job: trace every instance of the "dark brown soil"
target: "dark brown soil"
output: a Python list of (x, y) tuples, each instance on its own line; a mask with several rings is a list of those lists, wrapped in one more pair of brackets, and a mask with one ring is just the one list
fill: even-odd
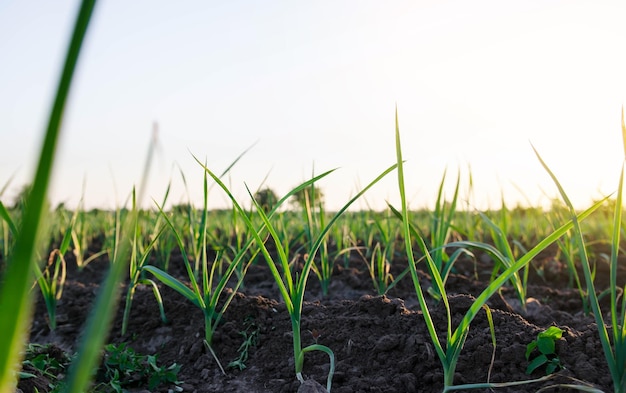
[[(123, 302), (118, 310), (109, 342), (125, 342), (141, 354), (158, 354), (159, 363), (168, 365), (174, 362), (182, 366), (179, 377), (184, 392), (296, 392), (301, 385), (295, 378), (290, 320), (267, 268), (261, 265), (251, 267), (246, 277), (245, 286), (234, 298), (214, 338), (214, 349), (224, 367), (236, 358), (244, 337), (241, 333), (251, 326), (259, 332), (257, 345), (250, 348), (245, 370), (227, 368), (224, 376), (212, 356), (203, 347), (204, 324), (202, 312), (176, 292), (161, 285), (168, 325), (161, 322), (151, 288), (138, 288), (132, 307), (132, 315), (129, 331), (124, 337), (120, 335)], [(317, 279), (311, 275), (303, 313), (302, 335), (304, 346), (316, 341), (332, 349), (336, 357), (336, 372), (333, 379), (333, 392), (441, 392), (443, 384), (442, 367), (428, 335), (411, 280), (408, 275), (385, 296), (376, 296), (364, 264), (356, 260), (347, 268), (335, 266), (328, 297), (322, 297)], [(533, 392), (544, 386), (568, 383), (586, 384), (606, 391), (614, 391), (593, 318), (582, 313), (582, 304), (577, 291), (566, 288), (567, 278), (565, 270), (552, 260), (553, 267), (542, 278), (532, 273), (528, 293), (532, 299), (523, 313), (511, 288), (505, 288), (490, 300), (497, 341), (493, 366), (492, 361), (493, 346), (485, 311), (475, 318), (457, 366), (455, 384), (486, 382), (491, 368), (490, 382), (501, 382), (525, 380), (545, 375), (543, 368), (528, 376), (525, 372), (528, 362), (524, 356), (527, 344), (541, 331), (552, 325), (562, 328), (564, 333), (556, 348), (564, 368), (550, 381), (494, 390), (498, 392)], [(30, 342), (51, 343), (72, 352), (109, 262), (99, 259), (80, 272), (70, 266), (64, 293), (58, 308), (59, 327), (53, 333), (47, 328), (45, 309), (39, 295)], [(458, 322), (486, 284), (491, 268), (488, 261), (483, 264), (461, 263), (447, 281), (454, 324)], [(325, 385), (329, 368), (328, 355), (318, 352), (306, 354), (304, 376)], [(446, 314), (442, 305), (431, 301), (430, 310), (441, 338), (445, 342)], [(184, 277), (180, 260), (173, 257), (173, 275)], [(421, 273), (424, 290), (430, 285), (428, 275)], [(545, 390), (555, 392), (571, 391), (563, 387)], [(405, 268), (406, 262), (396, 261), (396, 269)], [(166, 392), (171, 386), (159, 390)], [(21, 386), (26, 393), (29, 387)]]

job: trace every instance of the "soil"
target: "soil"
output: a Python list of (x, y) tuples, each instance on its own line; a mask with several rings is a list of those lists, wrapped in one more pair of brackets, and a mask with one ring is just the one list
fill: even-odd
[[(130, 325), (126, 335), (120, 335), (123, 306), (121, 299), (109, 341), (115, 343), (125, 342), (138, 353), (158, 355), (159, 364), (169, 365), (175, 363), (182, 366), (178, 375), (183, 392), (286, 392), (323, 391), (329, 369), (329, 356), (321, 352), (306, 353), (303, 375), (308, 381), (302, 387), (295, 377), (290, 320), (268, 268), (260, 264), (251, 266), (214, 336), (213, 347), (227, 374), (222, 373), (214, 358), (203, 346), (204, 324), (202, 311), (169, 287), (160, 286), (168, 322), (163, 324), (151, 288), (143, 286), (138, 287), (132, 307)], [(319, 283), (314, 275), (310, 276), (303, 310), (302, 333), (303, 345), (318, 343), (331, 348), (337, 359), (331, 391), (338, 393), (365, 392), (442, 392), (443, 369), (429, 337), (410, 276), (406, 276), (384, 296), (377, 296), (363, 260), (354, 257), (347, 266), (335, 265), (327, 297), (322, 295)], [(559, 392), (573, 391), (558, 384), (582, 384), (595, 387), (607, 392), (614, 391), (593, 317), (583, 314), (581, 300), (577, 291), (567, 287), (567, 269), (549, 255), (545, 255), (530, 271), (527, 310), (522, 310), (511, 288), (505, 287), (489, 301), (497, 340), (494, 358), (491, 334), (485, 312), (481, 311), (474, 320), (456, 368), (454, 384), (521, 381), (545, 376), (545, 368), (539, 368), (529, 376), (525, 373), (528, 363), (525, 357), (526, 346), (543, 330), (554, 325), (564, 330), (563, 337), (557, 342), (556, 351), (563, 367), (548, 381), (494, 390), (498, 392), (534, 392), (542, 387), (555, 386), (544, 391)], [(31, 334), (31, 343), (52, 343), (70, 353), (74, 350), (92, 303), (109, 264), (105, 258), (100, 258), (79, 272), (68, 258), (68, 275), (63, 295), (58, 305), (58, 328), (52, 332), (47, 328), (45, 308), (39, 294)], [(455, 325), (487, 284), (492, 267), (487, 257), (476, 261), (460, 261), (446, 282), (452, 316)], [(257, 333), (256, 345), (250, 346), (244, 370), (225, 367), (238, 357), (241, 345), (254, 329)], [(427, 296), (430, 311), (443, 343), (445, 339), (446, 315), (444, 307)], [(180, 256), (173, 255), (170, 274), (184, 279), (185, 273)], [(392, 273), (398, 274), (406, 265), (406, 261), (398, 260), (393, 263)], [(420, 270), (421, 283), (425, 291), (430, 285), (429, 276)], [(19, 385), (24, 392), (35, 390), (26, 380)], [(608, 273), (598, 265), (598, 280), (602, 281)], [(161, 386), (157, 391), (166, 392), (176, 386)], [(39, 391), (45, 391), (45, 384), (40, 382)], [(147, 386), (133, 391), (147, 392)]]

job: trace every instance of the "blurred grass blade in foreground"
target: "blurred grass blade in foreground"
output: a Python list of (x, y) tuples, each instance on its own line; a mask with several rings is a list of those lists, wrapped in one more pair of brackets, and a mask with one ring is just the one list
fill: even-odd
[(75, 68), (79, 57), (80, 50), (95, 3), (94, 0), (84, 0), (80, 7), (51, 112), (32, 188), (27, 197), (27, 206), (22, 224), (19, 228), (12, 257), (2, 278), (0, 290), (0, 359), (0, 392), (13, 392), (16, 381), (16, 370), (31, 318), (32, 298), (29, 292), (32, 281), (32, 266), (38, 245), (38, 240), (43, 214), (46, 208), (46, 197), (56, 150), (59, 138), (61, 121)]

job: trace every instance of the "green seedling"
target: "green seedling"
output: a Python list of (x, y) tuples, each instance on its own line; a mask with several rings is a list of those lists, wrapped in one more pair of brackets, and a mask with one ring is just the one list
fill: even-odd
[[(611, 335), (604, 321), (604, 315), (600, 307), (593, 278), (593, 274), (582, 229), (580, 223), (580, 218), (576, 216), (576, 212), (572, 203), (555, 175), (549, 168), (533, 146), (534, 151), (543, 167), (551, 177), (568, 209), (574, 225), (573, 227), (574, 237), (579, 254), (579, 258), (581, 263), (590, 307), (596, 322), (597, 329), (613, 383), (615, 393), (620, 393), (626, 391), (626, 300), (622, 295), (626, 290), (617, 286), (618, 261), (618, 255), (620, 251), (620, 241), (622, 230), (623, 198), (624, 168), (625, 161), (622, 162), (614, 210), (611, 246), (610, 269), (610, 285), (609, 289), (610, 303), (610, 317)], [(626, 125), (624, 121), (624, 113), (622, 108), (622, 135), (625, 157), (626, 159)]]
[[(165, 228), (161, 226), (161, 215), (157, 218), (149, 244), (144, 246), (142, 240), (141, 228), (139, 223), (140, 215), (135, 216), (129, 268), (129, 280), (125, 303), (122, 326), (122, 335), (126, 334), (133, 300), (136, 289), (140, 285), (146, 285), (151, 287), (155, 298), (159, 307), (161, 319), (163, 323), (167, 323), (167, 319), (165, 313), (162, 299), (159, 288), (153, 280), (143, 277), (143, 268), (147, 263), (152, 251), (157, 243)], [(133, 189), (132, 196), (133, 210), (136, 210), (136, 199), (135, 190)], [(164, 205), (169, 194), (169, 186), (168, 187), (163, 202)]]
[(572, 287), (575, 285), (583, 305), (583, 313), (588, 316), (591, 311), (589, 303), (589, 295), (587, 290), (584, 286), (582, 281), (578, 273), (575, 257), (579, 252), (576, 247), (576, 242), (572, 233), (568, 233), (558, 242), (559, 252), (556, 257), (561, 256), (568, 268), (568, 273), (569, 279), (568, 286)]
[[(17, 228), (14, 221), (5, 205), (0, 200), (0, 224), (1, 222), (0, 230), (2, 234), (0, 241), (0, 277), (4, 269), (4, 266), (9, 258), (13, 245), (14, 240), (17, 234)], [(0, 191), (0, 197), (2, 196), (13, 179), (14, 174), (4, 185)]]
[(396, 237), (394, 232), (391, 236), (383, 230), (378, 220), (375, 222), (381, 236), (381, 241), (374, 239), (371, 232), (368, 247), (360, 247), (355, 245), (342, 251), (348, 253), (355, 251), (365, 263), (367, 268), (375, 290), (378, 295), (382, 295), (387, 293), (392, 288), (409, 272), (408, 267), (395, 278), (391, 273), (391, 262), (395, 256), (395, 243)]
[[(218, 274), (218, 266), (221, 266), (221, 260), (224, 250), (216, 250), (216, 255), (213, 263), (209, 264), (207, 252), (208, 244), (206, 226), (208, 215), (208, 184), (206, 171), (204, 178), (204, 198), (202, 214), (202, 221), (199, 232), (200, 242), (199, 265), (200, 271), (195, 271), (186, 251), (183, 236), (175, 226), (172, 220), (161, 207), (157, 205), (161, 216), (172, 230), (180, 250), (191, 285), (191, 289), (179, 280), (155, 266), (146, 265), (141, 269), (150, 273), (160, 281), (176, 291), (202, 310), (205, 323), (205, 335), (204, 339), (205, 345), (215, 359), (223, 373), (226, 374), (220, 362), (212, 347), (212, 341), (213, 335), (222, 317), (243, 281), (243, 276), (259, 251), (253, 253), (248, 262), (244, 261), (255, 239), (250, 238), (236, 254), (222, 275)], [(227, 296), (220, 309), (218, 303), (223, 295), (229, 280), (237, 270), (243, 272), (235, 284), (233, 289)], [(200, 285), (196, 276), (199, 272), (202, 276)]]
[(95, 253), (87, 257), (88, 248), (93, 238), (93, 231), (87, 220), (86, 214), (84, 211), (84, 201), (85, 183), (83, 183), (83, 189), (81, 198), (70, 220), (72, 247), (73, 247), (72, 252), (75, 256), (76, 264), (79, 270), (82, 270), (90, 263), (108, 252), (106, 248)]
[(41, 345), (39, 344), (29, 344), (26, 349), (22, 363), (22, 371), (20, 374), (20, 380), (33, 378), (44, 377), (50, 381), (49, 384), (52, 392), (58, 392), (62, 384), (62, 377), (65, 373), (71, 361), (71, 357), (58, 347), (52, 344)]
[(249, 354), (249, 349), (257, 345), (259, 337), (260, 331), (260, 327), (256, 325), (251, 318), (247, 318), (245, 324), (245, 329), (239, 333), (243, 336), (243, 341), (238, 350), (239, 355), (238, 358), (230, 362), (227, 367), (230, 368), (236, 368), (240, 370), (240, 371), (246, 368), (245, 362), (247, 361)]
[(178, 386), (180, 383), (177, 376), (181, 366), (175, 363), (167, 367), (157, 365), (157, 355), (141, 355), (137, 353), (130, 347), (123, 343), (118, 345), (110, 344), (105, 347), (105, 353), (103, 363), (97, 379), (101, 381), (96, 385), (96, 390), (100, 392), (112, 392), (119, 393), (126, 392), (128, 388), (147, 386), (150, 391), (155, 391), (156, 388), (162, 385), (175, 385), (174, 390), (179, 392), (183, 390)]
[[(450, 271), (451, 267), (445, 266), (449, 264), (451, 266), (454, 262), (446, 252), (446, 244), (450, 242), (455, 217), (460, 185), (460, 174), (458, 175), (453, 196), (451, 202), (446, 202), (444, 194), (444, 187), (446, 174), (445, 170), (439, 186), (435, 209), (431, 218), (429, 235), (430, 241), (429, 248), (431, 256), (438, 273), (440, 274), (445, 270)], [(429, 294), (436, 300), (441, 300), (442, 294), (437, 291), (437, 285), (432, 285), (429, 290)]]
[(67, 244), (62, 244), (60, 249), (53, 250), (50, 254), (47, 265), (42, 272), (38, 265), (34, 265), (37, 285), (38, 284), (45, 303), (48, 315), (48, 323), (50, 330), (56, 330), (56, 309), (57, 303), (61, 298), (66, 277), (66, 263), (63, 256), (64, 250), (67, 250)]
[[(302, 209), (302, 213), (304, 217), (304, 222), (306, 223), (304, 232), (307, 244), (305, 247), (309, 249), (313, 246), (317, 235), (326, 225), (326, 213), (324, 209), (323, 198), (323, 193), (312, 184), (295, 195), (298, 204)], [(317, 261), (312, 264), (312, 270), (319, 280), (323, 296), (327, 296), (331, 278), (334, 267), (333, 264), (334, 260), (329, 256), (328, 243), (327, 237), (325, 237), (320, 248), (318, 253), (319, 257)]]
[[(213, 185), (208, 186), (205, 178), (204, 191), (204, 205), (202, 210), (200, 210), (200, 217), (198, 217), (198, 211), (190, 201), (185, 207), (187, 218), (187, 226), (183, 232), (185, 243), (185, 248), (192, 261), (194, 261), (194, 272), (198, 279), (201, 273), (201, 261), (206, 250), (208, 221), (208, 210), (207, 208), (208, 194)], [(228, 174), (231, 170), (241, 159), (256, 143), (247, 148), (232, 161), (220, 175), (221, 178)], [(181, 169), (181, 176), (183, 183), (188, 195), (190, 194), (185, 175)], [(233, 220), (235, 232), (237, 229), (236, 218), (234, 215)]]
[[(290, 197), (309, 187), (322, 178), (330, 174), (332, 170), (317, 176), (295, 188), (285, 195), (267, 215), (261, 205), (255, 200), (252, 192), (246, 187), (258, 214), (263, 223), (260, 227), (256, 227), (249, 217), (228, 188), (210, 169), (204, 166), (205, 170), (228, 196), (246, 224), (268, 265), (284, 301), (291, 320), (293, 337), (294, 357), (295, 370), (297, 379), (303, 384), (304, 380), (302, 373), (305, 354), (312, 351), (322, 351), (329, 356), (330, 368), (327, 380), (327, 389), (330, 393), (335, 366), (334, 354), (331, 349), (323, 345), (317, 344), (302, 347), (301, 336), (301, 325), (302, 309), (306, 284), (316, 256), (332, 226), (347, 209), (356, 200), (385, 176), (396, 168), (395, 164), (385, 171), (341, 208), (318, 234), (310, 249), (306, 251), (304, 263), (300, 271), (292, 271), (289, 258), (283, 246), (285, 239), (281, 238), (271, 220), (279, 207)], [(268, 250), (266, 243), (265, 231), (268, 232), (275, 246), (277, 257), (273, 257)], [(282, 273), (277, 269), (281, 268)]]
[[(451, 313), (443, 282), (443, 278), (437, 269), (434, 261), (423, 239), (416, 230), (412, 230), (407, 207), (404, 177), (404, 170), (397, 113), (396, 110), (396, 148), (398, 175), (398, 183), (402, 207), (401, 213), (406, 254), (417, 297), (428, 332), (444, 370), (444, 385), (443, 392), (480, 388), (489, 388), (518, 385), (520, 382), (496, 383), (479, 383), (459, 385), (454, 386), (454, 375), (460, 354), (469, 333), (470, 324), (486, 304), (489, 298), (499, 290), (512, 276), (529, 263), (536, 256), (570, 229), (580, 220), (584, 219), (601, 206), (602, 201), (595, 204), (590, 208), (578, 215), (574, 215), (571, 221), (560, 227), (525, 254), (513, 262), (496, 278), (489, 285), (474, 301), (457, 327), (453, 330)], [(441, 343), (428, 307), (417, 272), (413, 249), (412, 236), (414, 236), (427, 264), (438, 293), (442, 294), (442, 300), (448, 316), (445, 344)], [(547, 377), (521, 382), (527, 383), (542, 381)]]
[[(356, 249), (357, 253), (366, 261), (367, 267), (375, 289), (378, 295), (382, 295), (386, 293), (401, 279), (408, 273), (408, 268), (394, 278), (390, 271), (391, 269), (391, 263), (395, 257), (396, 249), (396, 242), (401, 228), (396, 226), (391, 225), (397, 221), (392, 221), (391, 213), (388, 209), (384, 220), (377, 216), (374, 217), (373, 224), (376, 232), (370, 232), (368, 249), (369, 263), (358, 247)], [(374, 233), (379, 234), (379, 240), (374, 239)]]
[(48, 258), (48, 262), (43, 271), (41, 269), (37, 263), (34, 267), (36, 282), (44, 299), (48, 315), (48, 323), (50, 330), (55, 330), (56, 326), (56, 307), (57, 303), (61, 298), (66, 276), (66, 267), (65, 255), (69, 250), (75, 223), (76, 223), (76, 212), (65, 228), (63, 237), (58, 248), (52, 250)]
[[(536, 339), (527, 345), (525, 356), (526, 360), (530, 361), (529, 365), (527, 366), (526, 373), (530, 374), (538, 368), (545, 365), (545, 369), (546, 375), (552, 374), (563, 367), (556, 352), (555, 344), (562, 336), (563, 330), (554, 326), (552, 326), (538, 334)], [(531, 361), (530, 358), (537, 352), (539, 352)]]

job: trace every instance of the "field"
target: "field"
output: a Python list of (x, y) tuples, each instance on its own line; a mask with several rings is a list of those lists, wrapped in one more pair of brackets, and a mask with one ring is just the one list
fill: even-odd
[[(0, 392), (20, 392), (141, 392), (152, 391), (213, 392), (354, 392), (547, 391), (626, 392), (626, 314), (622, 212), (623, 166), (616, 193), (577, 211), (539, 152), (534, 152), (561, 195), (549, 209), (501, 207), (485, 212), (473, 210), (471, 181), (442, 179), (434, 207), (421, 211), (410, 211), (404, 188), (411, 178), (405, 174), (398, 114), (395, 119), (396, 162), (335, 211), (325, 211), (323, 181), (333, 170), (319, 174), (279, 198), (268, 187), (249, 191), (247, 198), (235, 198), (220, 176), (198, 161), (204, 175), (203, 200), (196, 207), (192, 202), (168, 207), (169, 189), (150, 211), (141, 209), (143, 187), (130, 191), (127, 203), (114, 211), (49, 208), (47, 197), (64, 106), (94, 1), (82, 2), (32, 184), (11, 205), (0, 202)], [(396, 176), (400, 204), (381, 211), (351, 211), (353, 204), (386, 176)], [(227, 210), (212, 210), (208, 192), (225, 194), (233, 206)], [(0, 195), (11, 185), (7, 178)], [(455, 191), (445, 194), (450, 183)]]
[[(306, 285), (301, 320), (302, 346), (321, 344), (331, 349), (335, 358), (332, 392), (438, 392), (443, 390), (444, 372), (425, 322), (403, 252), (402, 221), (389, 212), (347, 212), (334, 225)], [(138, 354), (157, 355), (158, 366), (180, 365), (176, 378), (148, 389), (148, 378), (131, 369), (124, 388), (130, 391), (164, 391), (287, 392), (304, 391), (294, 373), (294, 345), (289, 313), (268, 263), (251, 248), (227, 282), (214, 308), (219, 311), (230, 300), (220, 322), (215, 324), (211, 342), (214, 357), (204, 344), (206, 328), (202, 309), (143, 269), (139, 276), (126, 327), (122, 326), (131, 273), (126, 275), (108, 343), (125, 344)], [(478, 312), (471, 325), (454, 373), (453, 384), (498, 383), (537, 379), (548, 375), (545, 363), (529, 374), (525, 373), (530, 362), (525, 356), (527, 346), (552, 325), (564, 330), (550, 358), (558, 366), (549, 379), (526, 385), (499, 388), (502, 392), (536, 391), (543, 386), (580, 384), (611, 392), (612, 383), (595, 321), (575, 280), (584, 272), (570, 270), (567, 260), (578, 262), (570, 232), (533, 259), (522, 272), (527, 309), (522, 309), (516, 285), (505, 284), (487, 302), (493, 322), (493, 337), (485, 310)], [(41, 351), (60, 357), (73, 354), (97, 293), (111, 264), (115, 222), (124, 212), (80, 212), (80, 222), (74, 222), (73, 240), (81, 239), (88, 247), (70, 247), (60, 265), (68, 267), (62, 293), (56, 305), (56, 328), (50, 329), (50, 315), (39, 292), (29, 342), (52, 345)], [(158, 266), (191, 289), (187, 266), (194, 272), (196, 256), (202, 262), (202, 251), (196, 247), (203, 211), (180, 205), (168, 212), (142, 211), (137, 221), (132, 259), (143, 266)], [(553, 229), (553, 222), (566, 213), (565, 207), (556, 205), (547, 213), (539, 209), (503, 209), (486, 213), (455, 211), (445, 237), (446, 243), (458, 243), (471, 232), (473, 241), (496, 245), (492, 217), (501, 219), (499, 228), (509, 241), (516, 259)], [(498, 263), (486, 252), (474, 247), (472, 254), (461, 254), (453, 265), (445, 283), (453, 329), (494, 278)], [(250, 237), (236, 211), (207, 211), (206, 270), (213, 277), (212, 294), (227, 274), (227, 270)], [(605, 257), (610, 251), (610, 210), (606, 206), (587, 219), (585, 228), (598, 240), (587, 249), (596, 269), (595, 283), (598, 293), (609, 287), (610, 272)], [(307, 248), (306, 213), (292, 210), (281, 213), (277, 222), (284, 223), (283, 244), (290, 244), (289, 267), (294, 272), (302, 269)], [(437, 335), (445, 339), (448, 320), (445, 304), (436, 297), (432, 278), (423, 259), (415, 267)], [(31, 366), (24, 369), (37, 377), (21, 379), (19, 385), (23, 391), (52, 391), (65, 369), (43, 371)], [(329, 371), (328, 356), (322, 352), (308, 352), (302, 370), (303, 378), (325, 384)], [(432, 210), (412, 213), (416, 226), (424, 228), (430, 249), (438, 221)], [(73, 212), (58, 208), (53, 215), (59, 223), (49, 249), (58, 249)], [(163, 323), (151, 282), (158, 287), (167, 321)], [(114, 391), (111, 382), (98, 373), (98, 391)], [(186, 256), (175, 243), (175, 233), (193, 233), (183, 241)], [(162, 229), (164, 215), (172, 218), (173, 227)], [(610, 309), (609, 295), (600, 300), (602, 309)], [(618, 267), (619, 287), (623, 287), (623, 267)], [(454, 255), (459, 246), (446, 247), (446, 255)], [(279, 252), (266, 241), (273, 259)], [(444, 212), (450, 212), (450, 202), (440, 205)], [(321, 276), (323, 264), (331, 274)], [(94, 254), (96, 258), (85, 265), (85, 260)], [(547, 391), (568, 391), (563, 387)]]

